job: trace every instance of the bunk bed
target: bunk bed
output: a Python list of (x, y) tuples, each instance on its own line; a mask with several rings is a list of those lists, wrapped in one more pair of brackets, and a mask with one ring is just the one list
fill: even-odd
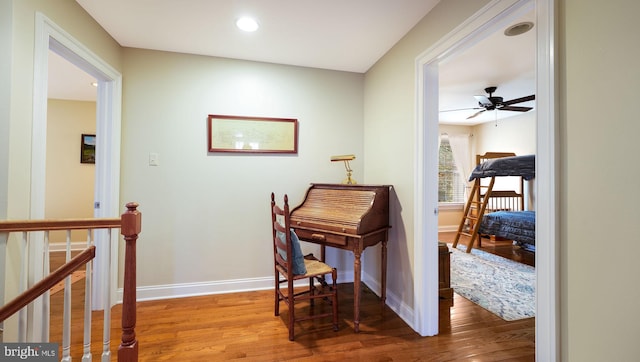
[[(524, 181), (533, 179), (535, 175), (535, 155), (516, 156), (512, 153), (488, 153), (476, 156), (477, 165), (468, 179), (474, 182), (468, 201), (465, 206), (462, 219), (452, 246), (456, 248), (462, 234), (471, 237), (466, 247), (467, 252), (471, 251), (476, 240), (480, 241), (481, 235), (488, 235), (506, 240), (513, 240), (526, 250), (535, 251), (535, 211), (524, 210)], [(497, 177), (518, 177), (519, 187), (515, 190), (493, 190), (494, 185)]]
[(486, 213), (483, 217), (479, 230), (479, 235), (489, 235), (508, 240), (513, 240), (518, 245), (526, 250), (535, 251), (535, 211), (530, 211), (525, 210), (521, 211), (498, 211)]

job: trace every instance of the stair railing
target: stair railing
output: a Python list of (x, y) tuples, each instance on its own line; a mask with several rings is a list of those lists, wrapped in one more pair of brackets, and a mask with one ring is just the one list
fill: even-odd
[[(122, 335), (118, 353), (118, 361), (127, 362), (138, 361), (138, 343), (135, 332), (136, 316), (136, 242), (141, 229), (141, 214), (137, 209), (138, 203), (127, 203), (127, 210), (118, 218), (73, 219), (55, 220), (22, 220), (16, 221), (0, 220), (0, 234), (8, 238), (8, 233), (22, 233), (21, 248), (26, 251), (30, 232), (46, 232), (57, 230), (66, 230), (69, 238), (71, 230), (87, 230), (90, 236), (91, 230), (106, 229), (119, 229), (125, 241), (125, 249), (122, 318)], [(82, 361), (91, 361), (91, 313), (90, 308), (92, 261), (95, 257), (96, 249), (89, 236), (87, 248), (71, 259), (62, 266), (27, 288), (24, 276), (20, 277), (20, 294), (0, 308), (0, 324), (18, 312), (18, 330), (19, 342), (24, 342), (27, 317), (27, 306), (39, 298), (43, 299), (43, 314), (37, 317), (46, 320), (46, 330), (40, 342), (48, 342), (49, 290), (64, 280), (65, 284), (64, 318), (62, 352), (62, 360), (72, 360), (69, 355), (70, 311), (70, 297), (71, 273), (86, 264), (85, 303), (85, 325)], [(104, 324), (102, 361), (110, 361), (110, 315), (111, 303), (107, 303), (104, 310)], [(45, 243), (45, 259), (48, 264), (48, 239)], [(110, 295), (110, 291), (105, 291), (106, 295)]]

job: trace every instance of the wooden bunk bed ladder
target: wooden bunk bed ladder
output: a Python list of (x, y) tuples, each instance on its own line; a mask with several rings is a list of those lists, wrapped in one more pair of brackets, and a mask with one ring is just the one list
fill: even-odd
[(493, 186), (495, 181), (495, 177), (491, 177), (489, 185), (485, 186), (481, 184), (480, 180), (476, 179), (475, 181), (464, 209), (463, 216), (460, 223), (452, 246), (456, 248), (460, 240), (460, 236), (464, 235), (470, 238), (465, 251), (470, 254), (476, 240), (479, 236), (478, 232), (480, 227), (481, 221), (487, 207), (488, 201), (490, 199)]

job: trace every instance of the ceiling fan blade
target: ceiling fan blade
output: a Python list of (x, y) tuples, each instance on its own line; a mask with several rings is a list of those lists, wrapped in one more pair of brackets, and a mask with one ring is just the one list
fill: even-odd
[(532, 107), (513, 106), (506, 106), (498, 108), (500, 110), (511, 111), (522, 112), (526, 112), (532, 109)]
[(514, 104), (530, 101), (535, 100), (535, 95), (531, 95), (529, 96), (523, 97), (514, 99), (507, 101), (502, 102), (503, 106), (508, 106)]
[(469, 119), (473, 118), (486, 111), (486, 109), (482, 109), (484, 110), (481, 110), (466, 118)]
[(478, 102), (482, 107), (492, 106), (493, 104), (489, 98), (483, 95), (477, 95), (473, 97), (478, 101)]
[(472, 108), (466, 108), (454, 109), (444, 110), (438, 111), (441, 113), (447, 112), (462, 111), (471, 110), (475, 110), (484, 109), (479, 107), (474, 107)]

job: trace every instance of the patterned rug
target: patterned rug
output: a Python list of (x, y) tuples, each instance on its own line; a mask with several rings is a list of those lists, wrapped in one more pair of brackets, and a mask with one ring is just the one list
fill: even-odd
[(535, 317), (535, 268), (530, 266), (479, 250), (473, 249), (470, 254), (465, 252), (465, 246), (459, 244), (457, 250), (448, 245), (451, 252), (451, 286), (454, 292), (486, 309), (507, 321)]

